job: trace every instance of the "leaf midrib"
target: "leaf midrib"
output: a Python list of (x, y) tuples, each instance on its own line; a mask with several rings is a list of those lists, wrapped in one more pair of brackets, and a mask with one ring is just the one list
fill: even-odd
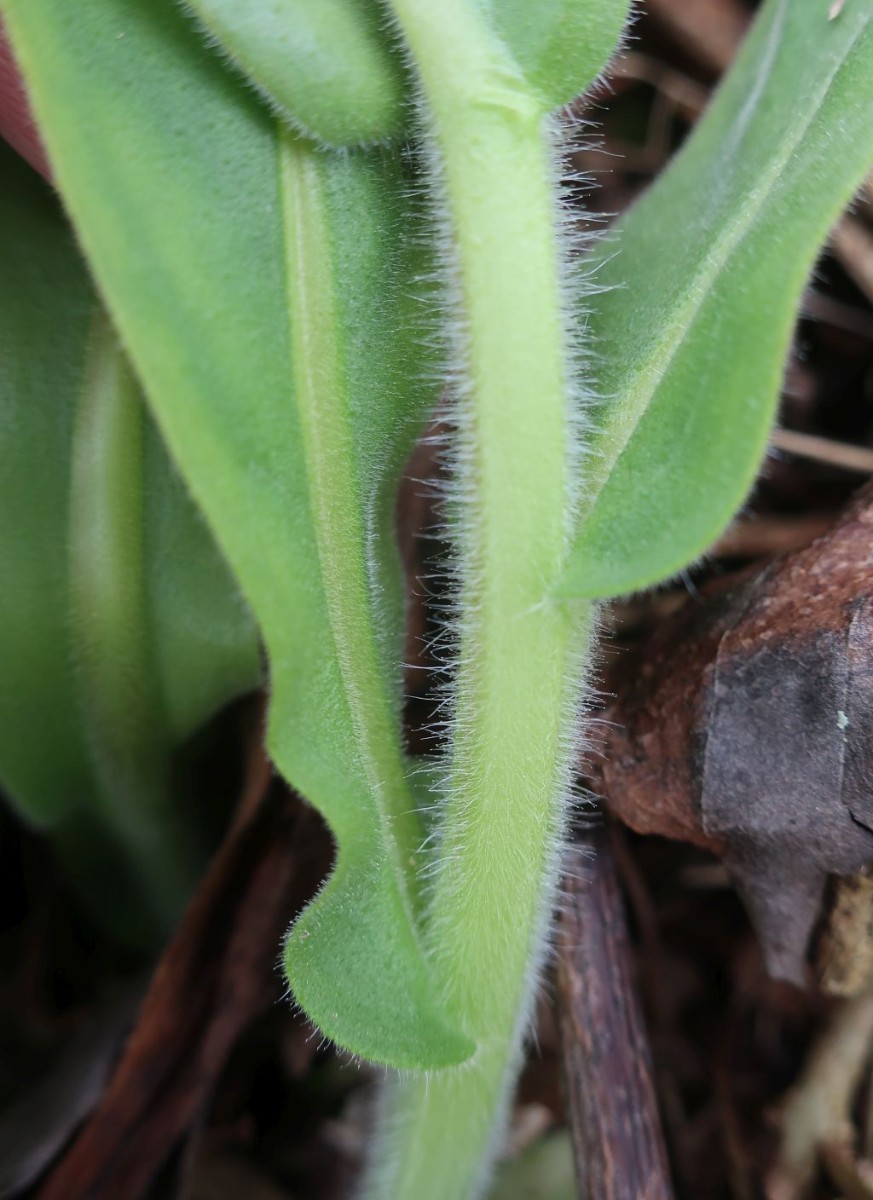
[[(399, 749), (399, 732), (393, 724), (379, 657), (368, 586), (366, 554), (367, 535), (359, 498), (355, 492), (352, 438), (344, 395), (342, 355), (330, 321), (322, 326), (303, 315), (324, 300), (317, 285), (306, 284), (307, 260), (321, 251), (327, 258), (328, 234), (309, 202), (304, 174), (318, 171), (315, 162), (295, 162), (304, 151), (295, 135), (278, 128), (282, 225), (289, 318), (297, 310), (303, 326), (316, 330), (315, 346), (307, 346), (301, 363), (295, 364), (297, 406), (300, 417), (304, 456), (322, 590), (360, 763), (379, 822), (381, 838), (410, 926), (415, 929), (414, 909), (416, 874), (404, 867), (404, 859), (412, 860), (421, 841)], [(392, 812), (391, 794), (399, 796), (404, 807)], [(363, 571), (358, 574), (351, 565), (364, 554)], [(327, 376), (329, 386), (318, 386)], [(358, 612), (349, 610), (358, 601)], [(304, 265), (295, 273), (295, 263)]]

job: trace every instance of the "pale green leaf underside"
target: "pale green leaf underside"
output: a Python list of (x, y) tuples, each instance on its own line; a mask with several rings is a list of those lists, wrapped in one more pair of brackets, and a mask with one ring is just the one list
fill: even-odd
[[(155, 826), (155, 814), (138, 808), (137, 796), (107, 786), (107, 778), (123, 770), (117, 732), (134, 727), (154, 770), (168, 774), (171, 751), (233, 697), (258, 685), (260, 670), (256, 630), (150, 422), (138, 438), (142, 470), (119, 458), (117, 486), (112, 484), (113, 457), (100, 428), (89, 416), (88, 363), (118, 358), (111, 334), (94, 341), (95, 322), (104, 326), (85, 268), (59, 206), (46, 185), (7, 148), (0, 146), (3, 187), (0, 203), (0, 415), (3, 429), (0, 492), (5, 517), (0, 535), (0, 663), (0, 778), (9, 797), (28, 820), (51, 831), (72, 876), (99, 919), (130, 941), (148, 940), (154, 922), (145, 909), (178, 911), (178, 878), (184, 896), (196, 880), (197, 864), (175, 876), (174, 848), (157, 833), (142, 857), (130, 832), (139, 825)], [(105, 722), (88, 699), (142, 651), (132, 693), (105, 697)], [(99, 532), (111, 511), (128, 520), (127, 553), (117, 557)], [(118, 591), (117, 619), (104, 624), (103, 599)], [(171, 814), (175, 797), (167, 789), (153, 799)], [(92, 591), (83, 607), (76, 604), (77, 579)], [(183, 833), (194, 815), (179, 809), (176, 833)], [(135, 391), (127, 404), (143, 417)], [(138, 512), (146, 485), (149, 513)], [(100, 370), (112, 391), (112, 368)]]
[(346, 146), (385, 140), (402, 132), (408, 109), (405, 74), (388, 29), (384, 12), (377, 0), (185, 0), (221, 48), (293, 126), (325, 145)]
[[(72, 11), (65, 0), (4, 0), (3, 6), (68, 209), (163, 430), (259, 621), (272, 667), (269, 748), (281, 771), (327, 816), (337, 840), (337, 865), (326, 886), (292, 931), (288, 949), (296, 995), (316, 1023), (341, 1045), (361, 1055), (401, 1066), (437, 1066), (464, 1058), (471, 1047), (447, 1028), (437, 1010), (413, 915), (415, 819), (408, 790), (400, 787), (399, 733), (393, 728), (392, 750), (382, 735), (400, 695), (385, 636), (361, 597), (379, 588), (398, 589), (364, 550), (383, 516), (377, 485), (393, 473), (416, 429), (404, 380), (411, 374), (407, 338), (385, 342), (384, 330), (398, 324), (395, 280), (406, 270), (408, 220), (399, 218), (397, 188), (379, 164), (353, 156), (323, 157), (309, 185), (323, 188), (322, 228), (294, 227), (289, 176), (302, 169), (301, 153), (168, 1), (132, 6), (124, 0), (87, 0)], [(303, 259), (327, 243), (342, 281), (340, 312), (326, 314), (338, 332), (291, 333), (288, 297)], [(326, 419), (344, 439), (330, 473), (304, 424), (306, 397), (322, 368), (346, 389), (348, 378), (368, 380), (368, 391), (333, 401)], [(380, 675), (373, 713), (347, 686), (356, 636), (364, 637), (361, 671)], [(325, 546), (335, 535), (349, 551), (341, 590)], [(358, 496), (354, 514), (345, 511), (350, 487)], [(316, 489), (337, 484), (335, 503)], [(329, 359), (311, 351), (328, 346)]]
[(608, 239), (596, 280), (609, 290), (595, 299), (589, 325), (598, 348), (597, 393), (604, 398), (595, 412), (586, 505), (562, 594), (584, 597), (619, 595), (668, 577), (705, 552), (737, 510), (754, 479), (767, 442), (799, 297), (826, 233), (873, 160), (873, 0), (848, 0), (839, 16), (830, 21), (825, 0), (768, 0), (735, 64), (687, 146)]

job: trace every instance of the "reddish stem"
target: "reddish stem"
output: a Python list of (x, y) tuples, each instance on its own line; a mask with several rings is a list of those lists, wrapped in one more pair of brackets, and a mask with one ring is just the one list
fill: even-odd
[(0, 134), (30, 165), (47, 179), (51, 179), (51, 172), (47, 156), (38, 133), (25, 88), (3, 25), (0, 20)]

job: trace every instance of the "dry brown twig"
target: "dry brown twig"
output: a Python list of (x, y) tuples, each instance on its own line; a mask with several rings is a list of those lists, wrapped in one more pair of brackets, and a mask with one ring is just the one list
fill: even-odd
[(558, 1009), (563, 1055), (564, 1078), (580, 1191), (588, 1200), (672, 1200), (672, 1192), (652, 1075), (650, 1051), (631, 968), (630, 947), (623, 904), (608, 839), (602, 830), (588, 834), (569, 863), (559, 935), (558, 982)]
[(749, 15), (736, 0), (647, 0), (647, 10), (696, 60), (715, 72), (720, 73), (729, 65), (748, 25)]
[(854, 1163), (851, 1109), (855, 1094), (861, 1082), (873, 1039), (873, 994), (868, 993), (839, 1004), (809, 1057), (803, 1073), (786, 1098), (779, 1119), (782, 1135), (778, 1159), (766, 1182), (767, 1200), (800, 1200), (805, 1195), (819, 1165), (834, 1167), (842, 1177), (842, 1185), (854, 1179), (853, 1195), (872, 1196), (869, 1186), (862, 1192), (863, 1178)]
[(843, 217), (832, 232), (830, 243), (833, 252), (851, 278), (873, 304), (873, 234), (866, 224), (855, 217), (847, 215)]
[(217, 1079), (239, 1035), (251, 1021), (277, 999), (276, 948), (291, 917), (315, 890), (329, 862), (326, 833), (314, 813), (272, 780), (270, 768), (259, 747), (262, 736), (258, 728), (245, 792), (236, 819), (158, 965), (127, 1047), (94, 1114), (38, 1194), (41, 1200), (138, 1200), (176, 1143), (188, 1130)]

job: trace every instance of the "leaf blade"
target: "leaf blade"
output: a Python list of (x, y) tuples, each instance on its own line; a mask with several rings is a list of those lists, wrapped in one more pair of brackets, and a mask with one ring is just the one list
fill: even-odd
[(478, 5), (510, 51), (530, 86), (535, 89), (549, 109), (568, 104), (594, 81), (615, 53), (628, 19), (629, 0), (536, 0), (477, 0)]
[[(214, 545), (175, 474), (151, 422), (145, 421), (150, 511), (143, 512), (139, 451), (143, 404), (95, 295), (61, 208), (42, 180), (0, 144), (4, 188), (0, 200), (0, 415), (5, 437), (0, 463), (0, 497), (6, 518), (0, 531), (0, 660), (4, 666), (0, 702), (0, 774), (6, 794), (25, 819), (47, 831), (91, 914), (124, 942), (154, 948), (197, 880), (204, 850), (195, 822), (169, 787), (169, 762), (174, 748), (232, 698), (258, 685), (261, 673), (256, 633)], [(191, 659), (191, 630), (195, 623), (201, 637), (221, 646), (220, 656)], [(148, 764), (155, 790), (129, 786), (128, 768), (133, 760)], [(164, 708), (185, 713), (183, 726), (163, 721)], [(119, 554), (111, 524), (121, 520), (126, 537)], [(189, 841), (201, 849), (189, 856), (180, 849)]]
[(406, 83), (401, 60), (391, 43), (379, 5), (370, 0), (186, 0), (223, 50), (238, 64), (256, 86), (295, 128), (325, 145), (348, 146), (385, 140), (402, 132), (407, 113)]
[[(4, 145), (0, 144), (4, 185), (0, 199), (0, 262), (3, 284), (0, 290), (0, 410), (6, 451), (0, 458), (0, 488), (5, 516), (0, 547), (0, 575), (7, 582), (0, 593), (0, 627), (4, 631), (0, 696), (0, 760), (4, 784), (11, 799), (33, 823), (47, 827), (58, 824), (75, 804), (75, 794), (90, 785), (90, 771), (75, 697), (76, 683), (67, 651), (66, 604), (57, 599), (66, 595), (66, 518), (73, 405), (59, 402), (53, 410), (46, 396), (69, 397), (81, 366), (93, 300), (69, 231), (64, 228), (47, 187)], [(44, 753), (46, 729), (51, 732), (53, 754)], [(34, 675), (44, 681), (44, 689), (32, 687)]]
[[(317, 1024), (347, 1050), (399, 1066), (437, 1066), (465, 1059), (472, 1046), (447, 1026), (435, 1001), (416, 926), (409, 918), (408, 877), (398, 877), (372, 790), (361, 784), (358, 743), (331, 629), (323, 566), (311, 513), (312, 496), (293, 384), (295, 372), (312, 365), (295, 363), (288, 326), (280, 177), (280, 139), (275, 122), (198, 40), (169, 2), (133, 7), (121, 0), (89, 0), (72, 14), (63, 0), (3, 0), (57, 178), (85, 248), (168, 442), (259, 620), (270, 657), (273, 685), (268, 734), (270, 750), (282, 773), (326, 814), (338, 838), (338, 860), (327, 886), (302, 918), (290, 945), (308, 976), (293, 981)], [(378, 315), (397, 291), (391, 258), (378, 260), (368, 288), (381, 296), (353, 340), (372, 373), (374, 393), (397, 395), (405, 367), (381, 337)], [(395, 404), (348, 415), (382, 474), (369, 480), (368, 519), (378, 511), (378, 493), (415, 422), (398, 418)], [(355, 226), (333, 205), (330, 237), (353, 257)], [(379, 206), (370, 215), (381, 227), (373, 245), (403, 243)], [(355, 155), (321, 159), (324, 172), (357, 172)]]
[(577, 540), (561, 591), (566, 596), (601, 597), (634, 590), (673, 574), (705, 551), (742, 503), (764, 453), (799, 296), (824, 236), (873, 158), (873, 94), (873, 6), (866, 0), (832, 23), (813, 6), (770, 0), (701, 124), (673, 164), (619, 225), (619, 252), (611, 259), (601, 252), (597, 281), (609, 290), (594, 300), (589, 322), (600, 349), (597, 388), (602, 400), (591, 441), (590, 479)]

